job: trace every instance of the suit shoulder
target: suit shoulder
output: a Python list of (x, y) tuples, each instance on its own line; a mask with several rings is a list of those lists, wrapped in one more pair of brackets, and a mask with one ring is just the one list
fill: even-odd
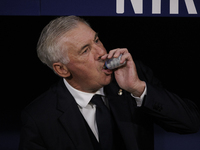
[(23, 111), (25, 111), (31, 115), (32, 114), (39, 114), (49, 109), (50, 108), (57, 106), (55, 105), (56, 101), (56, 85), (51, 86), (46, 92), (45, 92), (34, 100), (28, 105), (25, 107)]
[(135, 62), (135, 63), (138, 75), (138, 76), (140, 79), (141, 80), (152, 84), (155, 85), (162, 87), (162, 85), (160, 81), (155, 77), (153, 72), (148, 66), (144, 65), (141, 61), (137, 60), (133, 62)]

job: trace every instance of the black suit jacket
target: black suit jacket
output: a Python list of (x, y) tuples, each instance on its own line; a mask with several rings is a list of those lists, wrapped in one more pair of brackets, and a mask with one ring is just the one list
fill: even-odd
[[(122, 95), (118, 95), (119, 90), (120, 88), (114, 80), (108, 85), (104, 89), (109, 102), (111, 111), (112, 111), (113, 115), (123, 139), (127, 150), (153, 150), (153, 124), (154, 122), (158, 124), (166, 130), (169, 131), (181, 133), (190, 133), (197, 132), (199, 127), (200, 122), (198, 109), (193, 102), (185, 99), (182, 99), (176, 95), (162, 88), (159, 81), (153, 77), (151, 70), (144, 66), (140, 62), (136, 62), (137, 71), (140, 79), (146, 82), (147, 86), (147, 95), (144, 100), (142, 107), (137, 107), (135, 100), (128, 92), (124, 91)], [(84, 120), (73, 97), (64, 84), (62, 79), (54, 85), (46, 92), (35, 100), (22, 111), (22, 120), (23, 124), (21, 132), (20, 145), (20, 149), (27, 150), (42, 150), (46, 149), (51, 150), (93, 150), (92, 144), (86, 128)]]

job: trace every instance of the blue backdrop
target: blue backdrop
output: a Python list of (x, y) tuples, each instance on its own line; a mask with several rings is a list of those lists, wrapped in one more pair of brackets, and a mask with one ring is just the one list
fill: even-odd
[(91, 16), (168, 16), (172, 17), (176, 16), (193, 17), (200, 17), (200, 0), (0, 0), (0, 15), (68, 15)]

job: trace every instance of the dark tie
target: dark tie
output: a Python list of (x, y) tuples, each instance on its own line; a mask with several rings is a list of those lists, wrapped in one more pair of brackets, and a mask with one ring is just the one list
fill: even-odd
[(94, 95), (92, 99), (91, 100), (92, 103), (96, 105), (96, 119), (98, 130), (99, 138), (99, 142), (101, 146), (102, 150), (111, 150), (113, 146), (113, 132), (114, 126), (113, 128), (114, 122), (112, 116), (108, 108), (104, 103), (101, 97), (101, 95)]

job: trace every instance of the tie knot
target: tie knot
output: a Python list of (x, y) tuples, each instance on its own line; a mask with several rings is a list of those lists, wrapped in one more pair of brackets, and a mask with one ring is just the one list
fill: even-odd
[(101, 95), (96, 94), (92, 97), (91, 101), (92, 103), (100, 107), (104, 105), (105, 107), (105, 105), (101, 97)]

